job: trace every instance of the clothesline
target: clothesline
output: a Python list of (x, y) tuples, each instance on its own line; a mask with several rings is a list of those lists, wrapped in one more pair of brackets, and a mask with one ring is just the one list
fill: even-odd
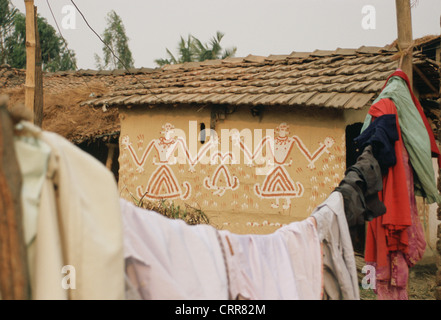
[(226, 230), (220, 230), (208, 225), (191, 226), (180, 220), (169, 219), (153, 211), (140, 208), (122, 199), (121, 204), (124, 228), (124, 241), (126, 266), (131, 283), (140, 293), (142, 299), (207, 299), (296, 300), (300, 299), (315, 300), (322, 299), (324, 295), (330, 299), (359, 299), (359, 291), (353, 250), (343, 208), (343, 198), (339, 192), (335, 192), (304, 221), (290, 223), (271, 234), (261, 235), (239, 235)]

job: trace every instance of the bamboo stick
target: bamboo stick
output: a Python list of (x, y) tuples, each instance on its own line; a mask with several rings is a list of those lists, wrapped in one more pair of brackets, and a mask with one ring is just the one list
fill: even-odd
[(35, 80), (36, 46), (36, 36), (35, 29), (36, 21), (34, 5), (34, 0), (25, 0), (26, 18), (26, 71), (25, 94), (25, 104), (28, 109), (32, 111), (32, 114), (34, 114), (35, 99)]
[(25, 104), (33, 113), (34, 111), (35, 80), (35, 53), (36, 48), (35, 27), (35, 19), (34, 0), (25, 0), (26, 16), (26, 72), (25, 95)]

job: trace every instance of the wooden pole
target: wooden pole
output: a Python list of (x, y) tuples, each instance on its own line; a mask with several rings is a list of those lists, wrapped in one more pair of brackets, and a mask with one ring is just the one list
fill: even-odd
[(26, 72), (25, 95), (25, 105), (31, 111), (34, 116), (33, 119), (33, 123), (41, 127), (42, 123), (43, 108), (42, 104), (43, 100), (42, 86), (41, 59), (41, 52), (37, 27), (37, 9), (34, 5), (34, 0), (24, 0), (26, 9)]
[(37, 8), (35, 5), (34, 20), (35, 24), (36, 46), (35, 72), (35, 85), (34, 108), (34, 124), (42, 128), (43, 116), (43, 85), (42, 62), (42, 58), (40, 40), (38, 27), (37, 20)]
[(13, 142), (13, 125), (5, 104), (0, 101), (0, 295), (2, 300), (26, 300), (30, 298), (28, 269), (27, 264), (26, 248), (24, 242), (22, 218), (21, 190), (22, 180)]
[(115, 151), (117, 145), (113, 143), (108, 143), (107, 145), (108, 149), (108, 153), (106, 163), (106, 167), (111, 171), (112, 169), (113, 159)]
[(35, 19), (34, 0), (25, 0), (26, 16), (26, 71), (25, 94), (25, 103), (26, 107), (32, 111), (32, 114), (34, 114), (34, 108), (35, 86), (35, 64), (36, 52), (35, 23)]
[(398, 45), (400, 50), (404, 52), (401, 62), (401, 69), (405, 72), (409, 79), (411, 88), (413, 84), (412, 65), (413, 48), (412, 50), (411, 46), (413, 41), (412, 30), (411, 9), (410, 0), (396, 0), (397, 29), (398, 37)]

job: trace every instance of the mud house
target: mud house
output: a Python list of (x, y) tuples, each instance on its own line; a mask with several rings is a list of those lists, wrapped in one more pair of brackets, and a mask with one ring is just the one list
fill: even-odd
[[(363, 47), (356, 49), (318, 50), (309, 53), (295, 52), (289, 55), (257, 56), (165, 66), (159, 69), (140, 68), (127, 72), (120, 70), (107, 71), (85, 70), (44, 74), (44, 129), (57, 132), (102, 161), (112, 169), (118, 181), (121, 196), (130, 200), (142, 198), (148, 200), (168, 199), (181, 206), (190, 205), (204, 210), (219, 227), (239, 232), (268, 232), (287, 222), (304, 218), (329, 195), (341, 179), (347, 166), (355, 161), (351, 141), (357, 135), (368, 108), (381, 89), (386, 79), (398, 66), (397, 52), (393, 45), (386, 47)], [(436, 110), (439, 96), (439, 37), (423, 38), (414, 55), (414, 88), (424, 106)], [(13, 102), (24, 101), (24, 71), (2, 66), (0, 70), (0, 92), (9, 94)], [(439, 125), (438, 114), (432, 114), (434, 132)]]
[[(136, 75), (130, 84), (117, 86), (111, 93), (86, 101), (82, 105), (105, 110), (118, 109), (120, 121), (119, 185), (121, 196), (127, 199), (170, 200), (183, 206), (187, 204), (202, 209), (220, 227), (239, 232), (266, 232), (291, 221), (303, 219), (333, 191), (344, 175), (345, 168), (354, 161), (351, 141), (358, 134), (368, 108), (381, 90), (387, 77), (398, 67), (397, 52), (393, 47), (362, 47), (358, 49), (317, 50), (311, 53), (295, 52), (289, 55), (253, 56), (168, 66), (146, 73)], [(414, 87), (420, 99), (437, 99), (439, 95), (439, 66), (416, 50), (414, 57)]]

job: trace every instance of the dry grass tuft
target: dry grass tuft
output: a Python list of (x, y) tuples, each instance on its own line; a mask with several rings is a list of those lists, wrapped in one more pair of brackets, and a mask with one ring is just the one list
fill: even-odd
[(191, 225), (206, 224), (210, 224), (209, 218), (207, 216), (201, 209), (195, 208), (187, 204), (182, 207), (179, 205), (175, 205), (174, 202), (163, 199), (156, 201), (150, 201), (142, 198), (139, 200), (133, 199), (137, 206), (145, 209), (157, 212), (169, 218), (174, 219), (180, 219)]

